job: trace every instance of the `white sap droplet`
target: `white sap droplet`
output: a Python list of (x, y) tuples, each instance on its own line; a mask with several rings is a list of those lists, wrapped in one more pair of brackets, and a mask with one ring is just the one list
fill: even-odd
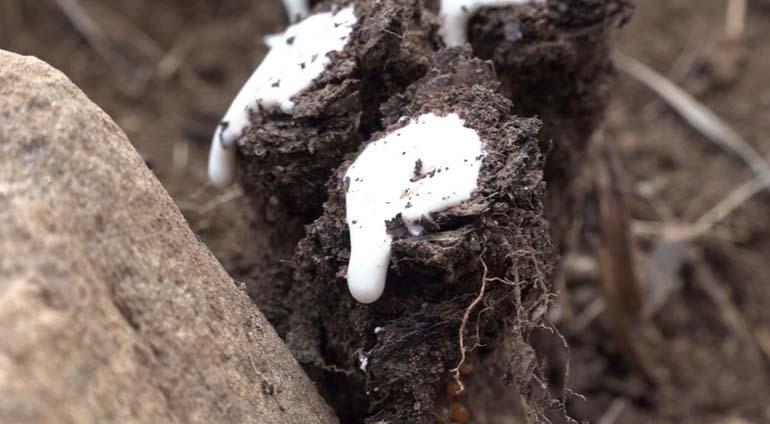
[(368, 365), (368, 359), (364, 354), (360, 353), (359, 354), (359, 359), (360, 363), (359, 368), (361, 371), (366, 372), (366, 369)]
[(383, 292), (390, 260), (392, 236), (387, 233), (386, 222), (401, 214), (402, 221), (412, 235), (420, 235), (423, 229), (418, 223), (422, 217), (455, 206), (468, 199), (477, 187), (482, 160), (482, 142), (475, 130), (464, 126), (464, 122), (456, 113), (441, 117), (428, 113), (380, 139), (369, 144), (349, 168), (345, 176), (348, 182), (346, 197), (346, 220), (350, 230), (351, 250), (347, 279), (351, 295), (360, 303), (371, 303), (377, 300)]
[(529, 3), (531, 2), (536, 3), (542, 2), (545, 0), (441, 0), (439, 15), (442, 21), (442, 24), (440, 32), (447, 46), (452, 46), (461, 45), (467, 43), (467, 39), (468, 23), (471, 17), (484, 7), (499, 7)]
[(352, 5), (335, 13), (329, 12), (315, 14), (300, 22), (289, 27), (283, 34), (271, 36), (266, 39), (271, 48), (267, 55), (236, 96), (213, 136), (209, 159), (208, 171), (211, 182), (218, 187), (228, 186), (236, 177), (235, 158), (235, 147), (244, 130), (250, 123), (250, 112), (257, 107), (264, 109), (279, 109), (285, 113), (291, 113), (294, 105), (292, 99), (295, 95), (308, 88), (324, 71), (330, 63), (328, 53), (342, 50), (347, 43), (357, 19)]
[(235, 146), (230, 146), (226, 147), (215, 137), (211, 145), (208, 164), (208, 173), (209, 179), (213, 186), (220, 188), (225, 188), (235, 180), (237, 169), (235, 165), (236, 157), (236, 151)]
[(283, 5), (290, 22), (295, 22), (303, 18), (308, 15), (310, 9), (308, 0), (283, 0)]

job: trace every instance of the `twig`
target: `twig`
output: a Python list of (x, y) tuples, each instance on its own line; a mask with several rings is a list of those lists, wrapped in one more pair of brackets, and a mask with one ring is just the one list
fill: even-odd
[(725, 36), (729, 39), (737, 39), (741, 37), (745, 31), (745, 26), (747, 10), (747, 0), (728, 0), (725, 18)]
[(115, 66), (115, 55), (113, 52), (108, 39), (101, 29), (86, 12), (81, 5), (78, 0), (56, 0), (56, 3), (67, 18), (75, 28), (79, 32), (83, 35), (96, 52), (106, 60), (110, 65)]
[(685, 236), (690, 239), (698, 237), (712, 229), (715, 225), (731, 214), (747, 201), (760, 192), (770, 187), (770, 173), (766, 173), (755, 177), (751, 180), (743, 184), (734, 190), (724, 199), (713, 208), (700, 217), (689, 229)]
[(642, 221), (636, 221), (633, 225), (633, 232), (638, 235), (658, 235), (670, 240), (691, 240), (702, 236), (712, 230), (716, 225), (734, 212), (754, 196), (763, 191), (770, 188), (770, 173), (758, 175), (735, 189), (724, 199), (694, 222), (689, 224), (678, 224)]
[(759, 327), (754, 330), (753, 335), (756, 342), (762, 351), (765, 357), (770, 359), (770, 329), (764, 325), (760, 325)]
[(189, 34), (185, 34), (180, 36), (169, 51), (157, 62), (156, 70), (158, 77), (164, 80), (168, 79), (178, 71), (194, 45), (195, 37)]
[(163, 51), (156, 41), (138, 26), (122, 14), (112, 9), (107, 5), (111, 2), (97, 1), (88, 1), (88, 7), (96, 19), (109, 23), (108, 29), (111, 29), (108, 34), (112, 40), (132, 46), (143, 56), (152, 61), (158, 61), (163, 54)]
[[(58, 6), (77, 31), (84, 36), (95, 52), (124, 77), (127, 77), (126, 83), (119, 88), (131, 97), (138, 97), (143, 93), (149, 80), (153, 75), (155, 67), (154, 63), (160, 60), (162, 53), (161, 49), (153, 39), (126, 18), (112, 10), (102, 2), (86, 2), (82, 3), (78, 0), (55, 0)], [(128, 54), (129, 51), (138, 53), (143, 59), (140, 63), (134, 63), (135, 54)], [(108, 23), (101, 27), (96, 22)], [(153, 62), (152, 66), (144, 62)], [(106, 33), (103, 29), (112, 30)]]
[(758, 174), (770, 174), (770, 167), (761, 155), (740, 135), (709, 109), (671, 81), (637, 60), (615, 50), (612, 56), (613, 61), (617, 68), (638, 80), (657, 94), (664, 100), (688, 123), (708, 139), (720, 147), (740, 157)]
[(712, 272), (709, 266), (705, 265), (696, 269), (696, 274), (699, 287), (703, 290), (715, 305), (719, 308), (720, 314), (725, 324), (734, 334), (748, 343), (752, 347), (747, 353), (758, 361), (764, 361), (766, 367), (770, 362), (770, 357), (767, 356), (760, 339), (756, 338), (740, 309), (733, 301), (728, 291), (717, 282), (717, 278)]
[(634, 247), (630, 230), (630, 221), (621, 182), (621, 168), (617, 162), (617, 155), (610, 144), (604, 141), (603, 133), (599, 131), (594, 136), (593, 144), (595, 152), (591, 167), (594, 171), (593, 188), (586, 201), (586, 206), (592, 208), (595, 219), (586, 221), (584, 225), (585, 236), (593, 250), (599, 265), (599, 278), (604, 296), (610, 332), (616, 344), (627, 360), (647, 381), (654, 381), (652, 368), (643, 352), (638, 336), (642, 305), (642, 296), (634, 264)]
[(234, 187), (219, 195), (202, 205), (195, 204), (184, 202), (179, 202), (178, 205), (184, 212), (192, 212), (200, 216), (206, 216), (215, 210), (215, 209), (224, 204), (230, 202), (243, 196), (243, 193), (240, 187)]
[(615, 398), (598, 422), (598, 424), (612, 424), (616, 423), (620, 415), (627, 406), (625, 399), (621, 398)]
[(576, 316), (569, 327), (571, 334), (579, 334), (586, 328), (608, 308), (604, 297), (597, 297)]

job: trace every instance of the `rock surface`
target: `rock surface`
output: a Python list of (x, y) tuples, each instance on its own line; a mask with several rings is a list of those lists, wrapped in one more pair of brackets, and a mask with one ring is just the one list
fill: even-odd
[(62, 74), (39, 60), (0, 51), (0, 341), (0, 422), (29, 423), (106, 422), (329, 423), (337, 421), (267, 321), (191, 231), (179, 211), (116, 124)]

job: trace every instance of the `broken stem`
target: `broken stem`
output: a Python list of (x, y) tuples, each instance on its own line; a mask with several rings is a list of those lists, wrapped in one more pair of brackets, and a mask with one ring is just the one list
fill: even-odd
[(612, 53), (613, 64), (620, 70), (636, 79), (653, 91), (664, 100), (687, 122), (709, 140), (718, 146), (738, 156), (746, 162), (757, 174), (770, 173), (770, 167), (762, 156), (739, 134), (711, 110), (671, 81), (637, 60), (618, 51)]
[(745, 26), (747, 10), (747, 0), (728, 0), (725, 19), (725, 35), (727, 39), (735, 40), (741, 37), (745, 31)]

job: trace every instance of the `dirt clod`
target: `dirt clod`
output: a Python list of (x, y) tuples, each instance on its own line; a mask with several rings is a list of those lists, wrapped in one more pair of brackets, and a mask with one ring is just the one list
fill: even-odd
[[(392, 123), (382, 134), (400, 125), (403, 110), (409, 110), (412, 118), (424, 113), (458, 113), (481, 136), (486, 153), (479, 180), (479, 189), (467, 203), (432, 216), (438, 227), (421, 237), (403, 235), (395, 240), (385, 296), (368, 307), (355, 302), (348, 293), (344, 275), (349, 255), (349, 237), (345, 216), (343, 176), (351, 160), (347, 160), (331, 178), (329, 196), (322, 216), (309, 227), (297, 250), (295, 279), (286, 302), (291, 313), (287, 340), (295, 355), (317, 380), (326, 382), (326, 395), (337, 411), (347, 417), (369, 417), (370, 422), (432, 422), (443, 382), (461, 358), (459, 332), (464, 314), (468, 318), (462, 340), (467, 352), (476, 351), (479, 363), (516, 376), (514, 390), (531, 391), (532, 376), (516, 372), (511, 365), (492, 362), (498, 347), (508, 345), (511, 340), (526, 340), (528, 331), (539, 322), (549, 289), (546, 282), (553, 264), (546, 224), (542, 216), (542, 168), (544, 161), (536, 137), (540, 124), (537, 120), (511, 117), (511, 102), (492, 91), (497, 84), (490, 63), (470, 58), (467, 50), (457, 48), (438, 53), (429, 74), (383, 107), (386, 122)], [(483, 306), (466, 311), (484, 286)], [(359, 369), (358, 354), (368, 358), (365, 373)], [(375, 336), (375, 326), (385, 330)]]

